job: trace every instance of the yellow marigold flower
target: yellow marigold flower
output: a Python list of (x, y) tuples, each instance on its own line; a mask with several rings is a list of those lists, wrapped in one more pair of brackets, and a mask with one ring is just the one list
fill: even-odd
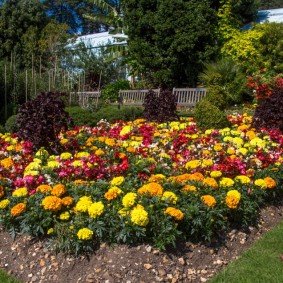
[(125, 126), (124, 126), (120, 132), (120, 136), (122, 136), (128, 134), (132, 131), (132, 126), (131, 125), (127, 125)]
[(166, 176), (165, 176), (162, 174), (154, 174), (156, 175), (151, 175), (149, 179), (147, 180), (150, 182), (158, 182), (156, 183), (163, 182), (165, 179), (166, 181)]
[(83, 185), (87, 186), (89, 183), (89, 182), (85, 180), (78, 179), (74, 181), (74, 184), (77, 185)]
[(90, 153), (88, 152), (79, 152), (74, 156), (77, 158), (89, 157), (90, 155)]
[(63, 198), (62, 199), (62, 205), (65, 206), (69, 206), (73, 204), (74, 200), (72, 197), (68, 196), (67, 196)]
[(185, 185), (182, 189), (181, 187), (181, 191), (185, 192), (190, 191), (197, 191), (197, 187), (192, 185)]
[(255, 138), (256, 137), (256, 133), (253, 131), (247, 131), (246, 134), (246, 138), (247, 136), (249, 140), (251, 140)]
[(61, 221), (62, 219), (64, 221), (65, 220), (69, 220), (70, 218), (70, 214), (67, 210), (66, 212), (61, 213), (59, 217)]
[(20, 203), (11, 208), (11, 214), (14, 218), (15, 217), (19, 216), (26, 211), (26, 204), (22, 203)]
[(234, 180), (237, 181), (241, 182), (243, 184), (250, 184), (251, 181), (249, 177), (245, 175), (239, 175), (235, 177)]
[(265, 181), (263, 180), (265, 179), (258, 179), (254, 181), (254, 184), (257, 186), (261, 187), (262, 189), (266, 189), (267, 187), (267, 185)]
[(82, 196), (84, 197), (81, 197), (78, 201), (76, 205), (76, 210), (79, 212), (87, 212), (88, 210), (88, 209), (92, 203), (91, 197), (87, 196)]
[(243, 125), (245, 124), (238, 126), (237, 130), (242, 132), (243, 131), (247, 130), (249, 127), (248, 125)]
[(1, 184), (0, 186), (0, 198), (4, 196), (5, 192), (4, 188)]
[(111, 182), (110, 181), (111, 186), (118, 186), (122, 184), (125, 180), (126, 179), (122, 176), (118, 176), (118, 177), (113, 178)]
[(51, 160), (47, 162), (47, 167), (51, 169), (58, 168), (60, 164), (58, 161), (54, 160)]
[(115, 139), (110, 138), (106, 138), (105, 143), (106, 145), (110, 146), (114, 146), (115, 144)]
[(233, 147), (230, 147), (227, 149), (227, 153), (231, 155), (235, 154), (235, 149)]
[(72, 154), (68, 152), (65, 152), (61, 154), (60, 157), (60, 158), (64, 160), (71, 159), (72, 158)]
[(40, 184), (42, 185), (39, 185), (36, 189), (37, 192), (48, 193), (52, 191), (52, 187), (48, 185), (44, 184)]
[(42, 206), (43, 206), (45, 210), (49, 210), (55, 212), (59, 211), (62, 207), (62, 200), (59, 198), (55, 196), (46, 196), (42, 201)]
[(201, 162), (198, 160), (192, 160), (190, 161), (185, 164), (185, 168), (188, 170), (197, 168), (197, 167), (201, 166)]
[(171, 216), (175, 219), (178, 220), (182, 220), (184, 217), (184, 213), (180, 210), (173, 207), (167, 207), (165, 211), (165, 213)]
[(145, 194), (149, 194), (150, 197), (157, 196), (162, 196), (163, 192), (163, 187), (159, 184), (155, 182), (151, 182), (151, 183), (146, 184), (142, 186), (142, 187), (138, 189), (138, 193), (142, 195)]
[(6, 158), (5, 158), (0, 161), (0, 165), (4, 168), (6, 169), (10, 169), (14, 166), (14, 162), (13, 162), (12, 158), (8, 157)]
[(248, 150), (246, 148), (242, 147), (238, 149), (238, 152), (242, 154), (242, 155), (246, 155), (248, 152)]
[(105, 154), (105, 152), (101, 149), (97, 149), (95, 152), (95, 153), (97, 156), (101, 156)]
[(265, 179), (264, 177), (265, 184), (266, 182), (266, 187), (269, 189), (271, 189), (275, 187), (277, 186), (275, 185), (277, 185), (275, 180), (274, 179), (270, 177), (266, 177)]
[(54, 228), (51, 228), (47, 230), (47, 235), (53, 234), (54, 232)]
[(84, 228), (80, 229), (77, 233), (77, 235), (78, 239), (83, 240), (91, 240), (93, 236), (93, 231), (87, 228)]
[(220, 183), (219, 181), (220, 186), (227, 187), (231, 187), (233, 186), (235, 182), (230, 178), (226, 177), (223, 177), (220, 181)]
[(24, 172), (24, 176), (35, 176), (39, 175), (39, 171), (31, 170), (30, 171), (26, 171)]
[(165, 201), (167, 201), (173, 204), (176, 204), (178, 199), (178, 198), (175, 193), (174, 193), (170, 191), (165, 191), (163, 194), (161, 199)]
[(99, 216), (103, 213), (104, 209), (104, 206), (102, 202), (100, 201), (98, 202), (92, 203), (88, 208), (88, 213), (91, 218), (95, 218)]
[(40, 170), (41, 166), (39, 163), (35, 162), (31, 162), (30, 165), (29, 163), (25, 169), (25, 172), (30, 171), (36, 170), (34, 171)]
[(244, 142), (241, 138), (237, 137), (235, 137), (234, 139), (233, 137), (232, 143), (238, 148), (243, 147), (241, 146), (245, 143)]
[(114, 199), (118, 197), (118, 194), (119, 196), (122, 192), (123, 191), (116, 186), (113, 187), (111, 187), (104, 195), (105, 198), (109, 201)]
[(0, 209), (4, 209), (9, 205), (10, 201), (9, 199), (5, 199), (1, 201), (0, 202)]
[(67, 192), (65, 185), (61, 184), (58, 184), (54, 186), (51, 192), (51, 194), (55, 196), (60, 197), (63, 195)]
[(205, 205), (209, 206), (210, 207), (214, 207), (216, 204), (216, 200), (213, 196), (209, 195), (203, 195), (201, 198), (201, 199)]
[(201, 167), (211, 167), (213, 165), (213, 161), (210, 159), (205, 159), (206, 160), (203, 160), (201, 165), (203, 166)]
[(82, 160), (74, 160), (72, 163), (73, 166), (76, 167), (82, 167), (83, 165), (83, 164)]
[(17, 197), (26, 197), (28, 194), (28, 189), (25, 187), (21, 187), (23, 188), (19, 188), (14, 191), (13, 190), (12, 196)]
[(221, 143), (216, 143), (213, 148), (215, 152), (216, 151), (221, 151), (222, 149), (223, 148)]
[(251, 140), (250, 141), (250, 145), (255, 147), (256, 146), (261, 147), (259, 148), (264, 148), (266, 146), (266, 142), (263, 140), (257, 137), (256, 137)]
[(131, 220), (135, 225), (142, 226), (144, 227), (145, 226), (149, 223), (148, 212), (147, 212), (143, 209), (138, 208), (134, 208), (131, 212), (130, 214)]
[(126, 149), (126, 151), (130, 153), (133, 153), (137, 150), (132, 146), (128, 146)]
[(123, 206), (127, 208), (132, 207), (135, 203), (137, 196), (137, 194), (132, 192), (127, 193), (123, 198), (122, 201)]
[(227, 206), (232, 209), (236, 209), (237, 208), (241, 198), (241, 193), (236, 190), (230, 190), (227, 194), (225, 200)]
[(68, 141), (68, 139), (61, 139), (60, 142), (61, 145), (63, 145), (67, 143)]
[(210, 177), (206, 177), (205, 179), (204, 177), (203, 184), (213, 188), (215, 189), (218, 188), (218, 184), (216, 180), (214, 178)]

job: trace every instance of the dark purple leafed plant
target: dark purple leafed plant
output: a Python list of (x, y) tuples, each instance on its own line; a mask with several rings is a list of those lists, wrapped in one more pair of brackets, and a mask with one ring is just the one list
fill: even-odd
[(33, 100), (27, 102), (21, 106), (17, 115), (17, 119), (16, 121), (18, 129), (17, 135), (21, 139), (28, 141), (30, 141), (33, 145), (35, 151), (42, 147), (53, 153), (57, 153), (61, 151), (61, 148), (58, 136), (60, 132), (68, 129), (68, 126), (72, 125), (71, 119), (68, 113), (64, 110), (65, 106), (63, 99), (66, 95), (66, 93), (60, 92), (42, 92)]

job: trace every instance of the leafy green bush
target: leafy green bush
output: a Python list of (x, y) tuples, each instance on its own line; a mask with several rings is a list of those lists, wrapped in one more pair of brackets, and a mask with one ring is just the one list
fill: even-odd
[(61, 98), (67, 94), (59, 92), (43, 92), (37, 96), (34, 100), (27, 102), (20, 107), (16, 122), (18, 129), (17, 134), (19, 138), (32, 143), (35, 151), (42, 147), (54, 153), (58, 153), (61, 148), (58, 135), (62, 130), (66, 130), (71, 123), (71, 120), (68, 114), (64, 109), (65, 105)]
[(73, 120), (74, 125), (79, 126), (84, 125), (91, 126), (95, 126), (97, 121), (96, 120), (94, 113), (93, 113), (78, 106), (74, 106), (72, 107), (68, 107), (65, 109)]
[(104, 101), (111, 102), (115, 102), (118, 100), (119, 90), (128, 89), (130, 89), (130, 85), (129, 81), (123, 80), (117, 80), (116, 82), (106, 85), (102, 90), (102, 98)]
[(217, 107), (211, 104), (208, 100), (204, 99), (197, 103), (195, 111), (195, 115), (197, 126), (198, 128), (202, 129), (206, 129), (217, 128), (215, 129), (223, 128), (229, 125), (229, 123), (227, 119), (226, 114)]
[(228, 101), (227, 96), (223, 88), (217, 85), (210, 85), (207, 89), (207, 93), (205, 99), (211, 103), (213, 105), (217, 107), (221, 110), (225, 110), (228, 105)]
[(0, 125), (0, 133), (5, 133), (6, 131), (5, 127), (2, 125)]
[(7, 120), (5, 124), (5, 130), (8, 132), (12, 133), (17, 131), (17, 127), (16, 123), (17, 115), (13, 115), (11, 116), (7, 119)]

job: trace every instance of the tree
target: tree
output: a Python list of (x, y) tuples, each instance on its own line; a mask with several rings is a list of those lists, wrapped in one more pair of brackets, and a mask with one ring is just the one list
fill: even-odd
[(282, 0), (263, 0), (261, 1), (260, 10), (271, 9), (282, 8)]

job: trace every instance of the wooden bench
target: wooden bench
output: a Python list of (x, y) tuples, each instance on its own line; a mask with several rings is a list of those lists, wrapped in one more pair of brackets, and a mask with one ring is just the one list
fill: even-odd
[(196, 104), (198, 102), (203, 98), (206, 96), (206, 89), (204, 88), (173, 88), (173, 93), (176, 97), (177, 102), (177, 106), (190, 107), (194, 107)]
[(87, 108), (91, 103), (92, 102), (94, 102), (97, 108), (98, 100), (101, 96), (101, 92), (99, 91), (92, 91), (88, 92), (84, 91), (86, 92), (72, 92), (71, 95), (76, 95), (78, 100), (79, 105), (83, 108)]
[[(119, 100), (118, 104), (125, 105), (142, 106), (144, 101), (144, 99), (149, 90), (147, 89), (138, 89), (136, 90), (120, 90), (119, 93)], [(160, 93), (160, 89), (153, 89), (153, 91), (159, 95)]]

